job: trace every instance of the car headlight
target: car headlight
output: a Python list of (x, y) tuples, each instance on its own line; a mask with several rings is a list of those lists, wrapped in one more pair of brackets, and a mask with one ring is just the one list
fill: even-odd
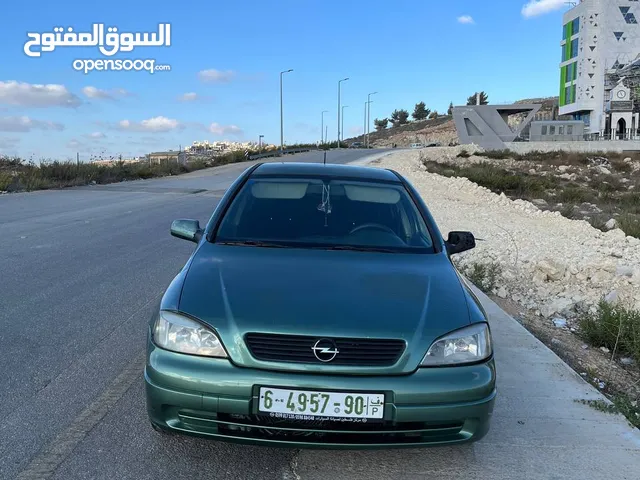
[(423, 367), (433, 366), (454, 365), (476, 362), (490, 357), (492, 353), (491, 336), (488, 324), (484, 323), (479, 323), (455, 331), (437, 339), (431, 345), (421, 363)]
[(171, 312), (165, 311), (161, 311), (155, 324), (153, 332), (153, 340), (160, 347), (169, 350), (181, 353), (222, 358), (226, 358), (227, 355), (218, 337), (212, 331), (201, 324), (184, 316)]

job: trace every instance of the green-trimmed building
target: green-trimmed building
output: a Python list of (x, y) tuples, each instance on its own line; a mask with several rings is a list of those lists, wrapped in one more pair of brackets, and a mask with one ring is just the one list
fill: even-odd
[(607, 84), (607, 74), (632, 62), (640, 53), (640, 2), (636, 0), (583, 0), (564, 14), (561, 47), (559, 115), (569, 115), (575, 120), (582, 120), (585, 124), (585, 132), (590, 133), (610, 134), (617, 131), (624, 132), (636, 131), (640, 126), (630, 95), (622, 102), (623, 87)]

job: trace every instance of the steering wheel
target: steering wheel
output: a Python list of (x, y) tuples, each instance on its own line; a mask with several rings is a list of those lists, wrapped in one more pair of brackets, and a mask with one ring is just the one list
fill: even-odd
[(358, 226), (352, 229), (349, 233), (349, 235), (353, 234), (359, 231), (366, 229), (374, 229), (381, 230), (394, 235), (394, 237), (398, 235), (390, 228), (384, 225), (376, 223), (367, 223)]

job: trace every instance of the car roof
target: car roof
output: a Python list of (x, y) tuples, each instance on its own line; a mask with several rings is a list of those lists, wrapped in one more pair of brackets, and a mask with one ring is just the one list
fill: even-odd
[(395, 172), (391, 170), (379, 168), (352, 165), (312, 163), (290, 162), (274, 162), (261, 164), (252, 172), (251, 176), (271, 175), (294, 176), (302, 175), (319, 176), (360, 178), (367, 180), (390, 181), (392, 182), (401, 183), (401, 181)]

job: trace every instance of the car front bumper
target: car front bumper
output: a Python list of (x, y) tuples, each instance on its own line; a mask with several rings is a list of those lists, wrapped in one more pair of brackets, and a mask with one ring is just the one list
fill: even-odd
[[(147, 410), (151, 422), (160, 429), (233, 442), (302, 448), (380, 448), (417, 447), (471, 442), (481, 439), (488, 431), (496, 393), (496, 374), (493, 358), (481, 364), (456, 367), (422, 368), (410, 375), (386, 376), (363, 376), (323, 375), (262, 370), (237, 367), (227, 360), (184, 355), (160, 349), (150, 343), (144, 375), (146, 387)], [(280, 420), (258, 415), (259, 386), (314, 390), (385, 392), (384, 422), (358, 423)]]

